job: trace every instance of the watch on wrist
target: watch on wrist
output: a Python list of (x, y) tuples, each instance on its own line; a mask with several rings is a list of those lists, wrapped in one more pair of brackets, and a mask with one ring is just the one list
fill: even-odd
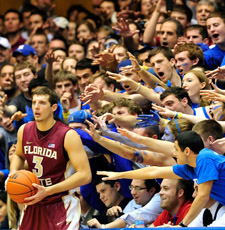
[(182, 220), (179, 224), (179, 226), (184, 227), (188, 227), (182, 223), (184, 222)]

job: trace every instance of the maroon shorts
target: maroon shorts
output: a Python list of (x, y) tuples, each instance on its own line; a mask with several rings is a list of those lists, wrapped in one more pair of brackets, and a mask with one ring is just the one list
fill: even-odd
[(22, 230), (70, 230), (74, 230), (79, 229), (80, 211), (80, 206), (79, 199), (70, 195), (62, 197), (62, 201), (56, 203), (50, 204), (42, 204), (38, 203), (34, 205), (29, 206), (25, 206), (21, 216), (20, 225), (19, 229)]

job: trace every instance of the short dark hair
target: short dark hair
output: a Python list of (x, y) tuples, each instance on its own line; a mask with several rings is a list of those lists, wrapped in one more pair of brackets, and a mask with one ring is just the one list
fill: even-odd
[(31, 97), (32, 93), (32, 89), (33, 89), (39, 86), (45, 86), (50, 88), (50, 84), (46, 79), (40, 78), (33, 78), (30, 82), (28, 86), (28, 91)]
[(187, 21), (190, 22), (191, 22), (191, 21), (193, 14), (190, 8), (186, 5), (180, 5), (176, 4), (174, 7), (172, 12), (179, 12), (185, 14), (187, 17)]
[(163, 99), (172, 94), (173, 95), (180, 101), (184, 98), (187, 98), (188, 99), (188, 103), (191, 107), (191, 100), (186, 90), (180, 87), (171, 87), (167, 89), (160, 95), (160, 100), (162, 101)]
[(112, 188), (117, 181), (118, 183), (118, 180), (108, 180), (104, 181), (102, 180), (103, 176), (96, 176), (95, 180), (94, 180), (93, 184), (96, 186), (101, 183), (104, 183), (110, 185)]
[(192, 25), (187, 27), (185, 31), (186, 34), (188, 32), (186, 31), (194, 30), (198, 30), (200, 34), (202, 37), (202, 39), (208, 38), (209, 37), (208, 34), (206, 27), (201, 25), (195, 24), (197, 25)]
[(183, 36), (184, 32), (184, 30), (182, 24), (177, 20), (173, 18), (166, 18), (166, 19), (162, 21), (162, 25), (163, 24), (166, 22), (174, 22), (172, 23), (176, 24), (177, 29), (176, 27), (176, 33), (177, 37)]
[(193, 180), (178, 179), (180, 180), (178, 180), (177, 189), (177, 194), (179, 190), (182, 189), (183, 189), (184, 193), (185, 202), (186, 201), (193, 201), (193, 199), (192, 195), (194, 191), (194, 186), (193, 188), (194, 183)]
[(160, 186), (155, 179), (146, 179), (144, 182), (148, 192), (149, 191), (150, 191), (151, 188), (155, 188), (156, 189), (155, 193), (158, 193), (160, 190)]
[(51, 106), (55, 104), (58, 104), (59, 99), (55, 91), (47, 87), (43, 86), (40, 87), (37, 88), (37, 90), (36, 88), (32, 94), (32, 96), (37, 95), (48, 95), (49, 97), (48, 99), (51, 105)]
[(31, 35), (31, 38), (35, 36), (44, 36), (46, 41), (46, 44), (50, 43), (49, 42), (48, 38), (43, 29), (42, 28), (38, 28), (35, 33)]
[(38, 9), (34, 9), (36, 10), (32, 10), (30, 16), (35, 15), (40, 15), (43, 21), (43, 24), (47, 19), (47, 15), (45, 11)]
[(83, 70), (87, 68), (91, 70), (93, 74), (97, 72), (99, 70), (99, 66), (97, 65), (92, 65), (93, 60), (91, 59), (85, 58), (77, 62), (75, 69), (78, 70)]
[(23, 21), (22, 16), (22, 15), (18, 10), (14, 9), (9, 9), (4, 13), (3, 17), (5, 21), (5, 16), (9, 13), (16, 13), (17, 14), (20, 21), (21, 23)]
[(193, 129), (192, 130), (198, 133), (203, 139), (203, 140), (207, 140), (208, 137), (211, 136), (216, 140), (222, 138), (223, 136), (223, 129), (222, 127), (217, 121), (213, 120), (209, 119), (211, 120), (205, 120), (201, 121), (194, 125)]
[(202, 139), (200, 135), (193, 131), (187, 131), (180, 134), (176, 137), (176, 141), (177, 141), (179, 146), (182, 152), (187, 146), (191, 150), (196, 154), (197, 154), (204, 148), (204, 144)]
[(160, 53), (161, 53), (170, 61), (173, 57), (174, 59), (174, 55), (172, 51), (168, 47), (164, 47), (160, 46), (161, 47), (157, 47), (153, 49), (149, 52), (148, 58), (150, 61), (151, 57), (152, 57)]

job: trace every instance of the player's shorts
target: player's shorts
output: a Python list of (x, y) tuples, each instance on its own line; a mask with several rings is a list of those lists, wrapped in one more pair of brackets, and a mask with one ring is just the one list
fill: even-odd
[(22, 230), (75, 230), (79, 229), (80, 213), (81, 213), (79, 200), (76, 196), (68, 195), (63, 197), (62, 196), (62, 201), (50, 204), (43, 204), (39, 203), (29, 206), (25, 206), (22, 212), (20, 221), (20, 225), (19, 229)]

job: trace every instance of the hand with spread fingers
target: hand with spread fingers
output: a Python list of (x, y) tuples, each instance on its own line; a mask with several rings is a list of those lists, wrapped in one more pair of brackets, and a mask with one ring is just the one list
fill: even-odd
[(153, 104), (152, 107), (153, 109), (159, 111), (159, 114), (166, 117), (172, 118), (176, 115), (176, 111), (172, 111), (163, 107), (159, 106), (155, 104)]
[(10, 120), (12, 123), (15, 119), (15, 121), (19, 121), (23, 119), (23, 118), (27, 116), (27, 113), (24, 114), (20, 111), (18, 111), (12, 115)]
[(154, 126), (159, 125), (160, 117), (157, 111), (153, 111), (151, 110), (149, 111), (153, 114), (147, 115), (143, 114), (139, 115), (136, 119), (141, 121), (136, 124), (136, 127), (141, 127)]
[(104, 91), (99, 87), (93, 84), (89, 84), (85, 89), (83, 93), (79, 97), (82, 102), (84, 102), (84, 105), (91, 103), (97, 102), (99, 100), (103, 97), (104, 93)]
[(93, 139), (95, 142), (98, 142), (101, 137), (97, 132), (94, 124), (87, 120), (86, 122), (88, 123), (89, 127), (89, 129), (86, 128), (84, 131), (88, 133)]
[(120, 18), (116, 24), (118, 26), (114, 27), (116, 26), (111, 27), (116, 31), (118, 31), (121, 36), (125, 38), (129, 37), (133, 37), (133, 36), (141, 31), (137, 30), (133, 30), (135, 31), (130, 30), (129, 24), (128, 20), (124, 20), (123, 18)]
[(211, 79), (225, 79), (225, 66), (221, 66), (223, 67), (218, 67), (218, 68), (212, 71), (206, 71), (206, 76), (210, 78)]

